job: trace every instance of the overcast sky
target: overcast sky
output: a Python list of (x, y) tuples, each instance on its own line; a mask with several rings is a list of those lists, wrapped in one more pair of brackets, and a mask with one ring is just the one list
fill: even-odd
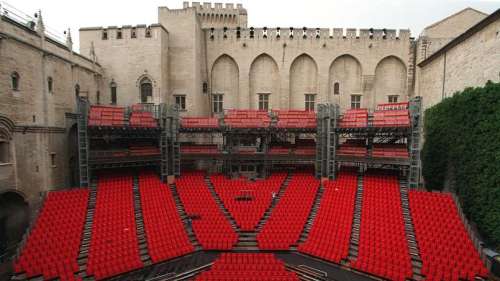
[[(471, 7), (487, 13), (491, 13), (500, 7), (500, 0), (329, 0), (309, 0), (305, 1), (287, 0), (241, 0), (236, 3), (242, 3), (249, 13), (249, 26), (260, 27), (290, 27), (312, 27), (375, 28), (410, 29), (413, 37), (417, 37), (423, 28), (449, 15), (467, 7)], [(96, 0), (59, 1), (53, 0), (7, 0), (6, 3), (14, 6), (27, 14), (32, 15), (41, 8), (45, 24), (51, 28), (62, 33), (66, 28), (71, 28), (76, 50), (78, 50), (78, 31), (79, 27), (98, 26), (149, 24), (157, 22), (157, 6), (165, 6), (172, 8), (182, 8), (182, 0), (144, 0), (140, 1)], [(215, 2), (234, 3), (231, 1), (213, 1)]]

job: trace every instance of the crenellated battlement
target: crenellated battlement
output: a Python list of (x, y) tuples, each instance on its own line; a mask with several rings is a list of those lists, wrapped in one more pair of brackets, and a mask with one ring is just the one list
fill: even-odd
[(90, 27), (80, 28), (80, 35), (84, 34), (88, 34), (93, 37), (99, 38), (102, 40), (111, 40), (134, 39), (145, 39), (158, 38), (156, 30), (160, 30), (158, 31), (168, 33), (168, 31), (160, 24), (153, 24), (149, 25), (143, 24), (139, 24), (134, 26), (132, 25), (115, 26), (99, 27)]
[(410, 30), (406, 29), (378, 29), (332, 28), (305, 28), (307, 27), (297, 28), (292, 27), (286, 28), (269, 28), (265, 27), (259, 28), (242, 28), (238, 27), (234, 28), (215, 28), (211, 27), (206, 32), (208, 40), (243, 39), (316, 39), (360, 39), (383, 40), (406, 40), (410, 39)]
[(219, 28), (228, 27), (232, 28), (241, 27), (247, 27), (247, 12), (242, 4), (225, 3), (227, 4), (220, 3), (202, 2), (204, 3), (196, 2), (183, 2), (183, 10), (194, 9), (200, 21), (202, 28), (207, 28), (212, 27)]
[(239, 4), (227, 3), (226, 4), (220, 3), (202, 2), (204, 3), (196, 2), (194, 2), (190, 3), (186, 1), (187, 2), (183, 2), (183, 7), (184, 9), (192, 7), (196, 9), (197, 11), (210, 12), (225, 12), (223, 11), (230, 13), (236, 12), (240, 14), (242, 13), (246, 14), (246, 10), (243, 6), (243, 4)]

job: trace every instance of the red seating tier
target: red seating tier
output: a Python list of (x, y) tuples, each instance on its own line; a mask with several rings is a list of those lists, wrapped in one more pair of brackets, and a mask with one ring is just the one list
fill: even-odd
[[(214, 186), (216, 191), (240, 228), (244, 231), (253, 231), (259, 221), (270, 204), (272, 199), (272, 192), (277, 193), (286, 176), (286, 173), (276, 173), (264, 180), (259, 180), (252, 182), (245, 179), (239, 179), (231, 180), (222, 175), (217, 175), (211, 176), (211, 180)], [(246, 198), (250, 198), (250, 200), (238, 200), (238, 198)]]
[(288, 250), (290, 246), (295, 245), (298, 240), (306, 222), (315, 198), (319, 186), (319, 182), (311, 173), (295, 173), (287, 187), (285, 192), (273, 210), (270, 217), (257, 237), (258, 244), (260, 249), (275, 250)]
[(372, 156), (378, 158), (400, 158), (405, 159), (409, 158), (409, 153), (407, 148), (406, 145), (402, 144), (374, 144), (373, 147), (372, 152)]
[(203, 172), (185, 172), (176, 182), (177, 189), (181, 200), (188, 215), (192, 217), (192, 227), (199, 242), (205, 250), (230, 250), (237, 242), (238, 236), (232, 228), (229, 222), (217, 205), (214, 199), (210, 193), (204, 179)]
[(181, 153), (186, 154), (218, 154), (220, 153), (218, 149), (217, 145), (205, 145), (201, 144), (203, 145), (182, 145), (181, 148)]
[(456, 207), (450, 195), (417, 191), (409, 191), (409, 200), (411, 213), (421, 257), (423, 262), (422, 267), (422, 274), (426, 276), (426, 280), (469, 280), (473, 280), (475, 276), (487, 277), (488, 271), (485, 267), (480, 259), (479, 255), (470, 239), (460, 218)]
[(160, 155), (160, 150), (158, 147), (152, 146), (130, 146), (129, 150), (131, 156), (149, 156)]
[(119, 127), (125, 125), (125, 108), (121, 107), (101, 106), (91, 106), (90, 108), (88, 120), (88, 126), (98, 126)]
[(377, 111), (390, 110), (404, 110), (409, 108), (409, 103), (407, 102), (401, 102), (397, 103), (392, 103), (378, 104), (376, 109)]
[(219, 127), (219, 123), (217, 118), (203, 117), (183, 117), (181, 120), (181, 127), (186, 128), (217, 128)]
[(368, 126), (368, 113), (367, 109), (349, 109), (344, 113), (343, 117), (339, 121), (339, 127), (342, 128), (364, 128)]
[(270, 126), (271, 120), (267, 111), (257, 110), (236, 110), (228, 110), (224, 118), (224, 123), (228, 126), (235, 128), (266, 128)]
[(375, 111), (373, 115), (373, 127), (409, 127), (410, 125), (409, 111), (406, 108), (401, 110), (389, 110)]
[(382, 176), (369, 174), (364, 177), (364, 186), (362, 204), (360, 233), (358, 255), (357, 259), (352, 263), (352, 267), (367, 272), (386, 278), (393, 280), (404, 280), (413, 276), (412, 269), (402, 214), (401, 202), (398, 179), (394, 176)]
[(316, 128), (317, 124), (316, 123), (316, 113), (313, 111), (291, 110), (273, 110), (273, 113), (278, 117), (278, 121), (276, 125), (277, 128)]
[(194, 249), (190, 242), (183, 224), (177, 211), (176, 205), (170, 190), (168, 186), (161, 182), (156, 174), (149, 172), (141, 172), (139, 179), (139, 187), (143, 219), (149, 254), (154, 263), (166, 260), (192, 252)]
[(157, 122), (154, 118), (151, 112), (144, 111), (146, 112), (133, 111), (130, 116), (130, 118), (129, 122), (131, 127), (155, 128), (159, 126)]
[(90, 275), (94, 275), (96, 280), (100, 280), (112, 276), (139, 268), (143, 266), (139, 254), (134, 209), (132, 183), (133, 183), (132, 176), (120, 175), (108, 175), (100, 178), (98, 182), (96, 204), (92, 229), (87, 271)]
[(268, 150), (268, 154), (273, 155), (288, 155), (290, 152), (290, 148), (279, 146), (273, 146)]
[(68, 191), (50, 192), (46, 199), (24, 247), (21, 252), (19, 259), (15, 262), (14, 269), (16, 273), (26, 272), (27, 279), (41, 274), (45, 280), (52, 279), (57, 277), (61, 280), (78, 280), (74, 275), (79, 269), (77, 262), (81, 238), (85, 220), (89, 193), (88, 189), (81, 189)]
[(316, 152), (316, 147), (314, 146), (296, 146), (293, 150), (293, 152), (291, 153), (298, 155), (314, 155)]
[(214, 263), (210, 270), (202, 273), (197, 276), (195, 280), (204, 281), (279, 281), (298, 281), (299, 279), (295, 273), (287, 271), (283, 262), (275, 258), (273, 254), (261, 253), (256, 254), (250, 253), (222, 253), (218, 259)]
[(340, 263), (342, 260), (347, 258), (348, 254), (353, 218), (357, 185), (357, 175), (353, 172), (340, 172), (336, 180), (323, 182), (325, 190), (320, 203), (320, 207), (314, 220), (312, 228), (308, 236), (307, 241), (299, 246), (298, 251), (322, 258), (335, 263)]
[(367, 149), (366, 146), (353, 145), (349, 144), (341, 144), (337, 150), (337, 154), (340, 155), (346, 156), (361, 157), (366, 157), (367, 153)]

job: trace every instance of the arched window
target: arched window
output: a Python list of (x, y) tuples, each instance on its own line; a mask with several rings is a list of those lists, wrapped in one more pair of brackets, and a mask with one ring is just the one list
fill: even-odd
[(20, 76), (17, 72), (13, 72), (11, 75), (11, 84), (12, 90), (17, 91), (19, 90)]
[(75, 94), (78, 98), (80, 94), (80, 88), (79, 84), (76, 84), (75, 87)]
[(113, 80), (110, 84), (111, 100), (111, 104), (116, 104), (117, 102), (117, 85)]
[(47, 82), (48, 92), (51, 93), (53, 92), (53, 81), (52, 77), (48, 77), (47, 80)]
[(339, 82), (335, 82), (334, 85), (334, 95), (339, 95), (340, 93), (340, 86)]
[(143, 78), (140, 83), (140, 87), (141, 101), (143, 103), (148, 103), (152, 97), (152, 85), (151, 80), (147, 78)]

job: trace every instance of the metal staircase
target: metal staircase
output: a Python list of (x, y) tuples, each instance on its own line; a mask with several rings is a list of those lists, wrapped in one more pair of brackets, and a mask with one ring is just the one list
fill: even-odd
[(324, 184), (320, 184), (310, 212), (308, 218), (300, 236), (296, 244), (298, 245), (306, 241), (309, 234), (312, 228), (315, 218), (320, 207), (320, 203), (325, 189), (323, 185)]
[(170, 106), (163, 104), (160, 109), (161, 113), (161, 118), (160, 122), (161, 130), (160, 144), (161, 154), (161, 176), (163, 181), (166, 181), (168, 176), (180, 176), (180, 145), (177, 139), (179, 128), (179, 112), (176, 105)]
[(190, 241), (197, 251), (202, 249), (201, 245), (197, 239), (194, 231), (192, 226), (193, 225), (188, 223), (189, 218), (180, 199), (175, 183), (169, 185), (173, 197), (175, 202), (177, 211), (183, 223), (187, 233)]
[(339, 114), (339, 109), (338, 105), (330, 104), (318, 104), (317, 121), (316, 144), (316, 160), (315, 165), (317, 178), (322, 178), (326, 177), (333, 180), (335, 179), (336, 159), (335, 161), (336, 153), (336, 149), (338, 142), (336, 131), (337, 125), (337, 121)]
[(348, 260), (351, 261), (357, 259), (358, 255), (359, 239), (360, 235), (361, 215), (362, 206), (363, 188), (363, 175), (358, 175), (357, 189), (356, 193), (355, 206), (353, 217), (353, 221), (352, 225), (349, 250)]
[(83, 97), (77, 97), (77, 108), (78, 112), (77, 125), (79, 160), (79, 167), (80, 187), (87, 187), (89, 184), (89, 180), (90, 174), (88, 162), (89, 152), (88, 135), (87, 126), (88, 114), (89, 106), (87, 98)]
[(421, 182), (420, 178), (421, 170), (420, 147), (420, 143), (422, 128), (422, 97), (414, 97), (410, 102), (410, 109), (409, 107), (411, 122), (410, 153), (410, 167), (408, 183), (410, 188), (418, 188)]
[(138, 242), (139, 252), (140, 257), (145, 266), (152, 264), (152, 261), (148, 251), (147, 239), (144, 227), (143, 217), (140, 197), (139, 186), (139, 180), (137, 175), (134, 175), (133, 180), (133, 185), (134, 207), (134, 211), (136, 226)]
[(422, 261), (420, 255), (419, 249), (414, 230), (414, 228), (411, 216), (408, 195), (408, 187), (406, 181), (402, 179), (400, 182), (400, 189), (401, 203), (404, 222), (405, 227), (405, 231), (408, 244), (411, 261), (413, 272), (413, 280), (424, 280), (423, 276), (421, 275)]
[(95, 210), (97, 195), (97, 180), (92, 180), (89, 188), (90, 192), (87, 209), (83, 233), (81, 239), (78, 257), (77, 258), (77, 262), (79, 266), (79, 272), (76, 274), (81, 278), (87, 277), (86, 269), (90, 247), (92, 227)]

